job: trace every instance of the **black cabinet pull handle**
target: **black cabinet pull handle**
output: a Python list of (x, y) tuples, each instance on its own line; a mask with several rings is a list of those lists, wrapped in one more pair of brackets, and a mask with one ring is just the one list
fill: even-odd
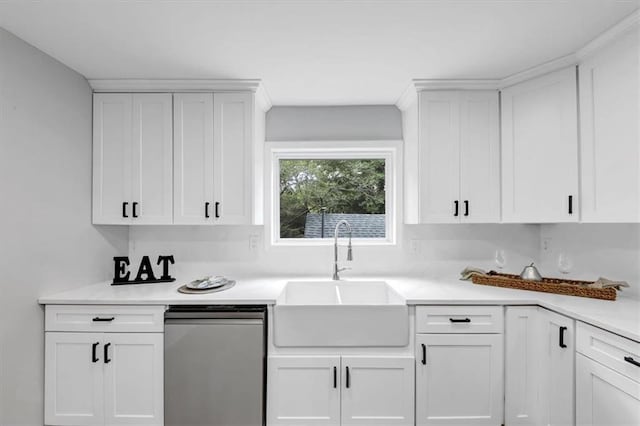
[(426, 346), (425, 344), (421, 344), (422, 348), (422, 361), (421, 361), (423, 365), (426, 365)]
[(95, 317), (91, 320), (94, 322), (110, 322), (114, 320), (116, 318), (114, 317), (110, 317), (106, 318), (100, 317)]
[(573, 197), (574, 196), (570, 195), (568, 197), (568, 214), (571, 215), (573, 214)]
[(138, 218), (137, 209), (138, 202), (133, 202), (132, 205), (132, 214), (134, 218)]
[(209, 218), (210, 217), (209, 214), (209, 207), (210, 203), (209, 202), (205, 202), (205, 218)]
[(465, 211), (464, 216), (469, 216), (469, 201), (467, 200), (464, 201), (465, 207)]
[(123, 202), (122, 205), (122, 214), (123, 218), (128, 218), (127, 211), (128, 202)]
[(559, 327), (559, 347), (563, 348), (567, 348), (567, 346), (564, 342), (564, 336), (565, 332), (567, 329), (568, 328), (564, 326), (560, 326), (562, 327)]
[(633, 357), (627, 356), (623, 358), (625, 361), (630, 363), (638, 367), (640, 367), (640, 362), (636, 361)]
[(97, 348), (97, 347), (99, 344), (99, 342), (97, 342), (92, 344), (92, 362), (95, 363), (99, 361), (96, 354)]
[(459, 213), (459, 202), (460, 201), (456, 200), (454, 202), (454, 217), (457, 217)]
[(215, 217), (217, 218), (221, 217), (219, 215), (219, 210), (220, 202), (215, 202)]
[(104, 363), (107, 364), (111, 362), (111, 359), (109, 359), (108, 354), (108, 350), (111, 344), (112, 343), (106, 343), (104, 347)]
[(346, 388), (350, 388), (350, 371), (348, 365), (346, 368)]
[(471, 319), (469, 318), (459, 319), (453, 318), (449, 318), (450, 322), (453, 323), (470, 323), (471, 321)]
[(333, 388), (336, 389), (337, 387), (337, 368), (335, 365), (333, 368)]

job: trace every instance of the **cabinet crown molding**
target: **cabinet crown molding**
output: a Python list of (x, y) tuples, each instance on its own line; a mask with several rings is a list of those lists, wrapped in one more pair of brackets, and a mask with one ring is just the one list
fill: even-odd
[(596, 52), (630, 31), (635, 30), (640, 31), (640, 8), (596, 37), (581, 48), (565, 56), (560, 57), (502, 78), (490, 79), (413, 79), (395, 104), (402, 112), (410, 107), (417, 98), (417, 92), (429, 90), (500, 90), (527, 80), (571, 66), (578, 65), (580, 61)]
[(210, 91), (215, 92), (250, 92), (254, 93), (259, 104), (264, 111), (270, 110), (272, 104), (263, 83), (260, 79), (89, 79), (89, 84), (95, 93), (120, 92), (206, 92)]

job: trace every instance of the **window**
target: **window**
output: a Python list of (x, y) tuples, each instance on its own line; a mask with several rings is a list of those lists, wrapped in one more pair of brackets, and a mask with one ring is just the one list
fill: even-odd
[[(333, 239), (335, 226), (340, 220), (345, 220), (350, 224), (354, 241), (363, 244), (395, 243), (395, 197), (394, 178), (397, 147), (395, 143), (331, 143), (301, 143), (271, 143), (272, 191), (271, 226), (272, 242), (278, 244), (301, 244), (306, 245), (321, 244), (325, 241)], [(343, 227), (339, 236), (346, 236)]]

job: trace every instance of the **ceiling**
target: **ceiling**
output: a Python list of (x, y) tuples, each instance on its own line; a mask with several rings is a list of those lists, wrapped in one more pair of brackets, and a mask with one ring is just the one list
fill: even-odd
[(501, 78), (573, 52), (638, 8), (639, 0), (446, 0), (402, 1), (317, 0), (189, 1), (52, 0), (45, 2), (21, 0), (0, 0), (0, 25), (88, 78), (161, 78), (262, 79), (274, 105), (331, 105), (394, 104), (413, 78)]

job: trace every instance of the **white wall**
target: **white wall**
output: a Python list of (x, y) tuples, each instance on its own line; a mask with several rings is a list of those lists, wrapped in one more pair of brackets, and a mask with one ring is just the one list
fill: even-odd
[(274, 107), (267, 113), (266, 122), (266, 141), (303, 141), (348, 140), (402, 140), (402, 119), (400, 110), (394, 106), (334, 106), (288, 107)]
[[(174, 254), (176, 263), (172, 270), (178, 279), (188, 279), (207, 274), (220, 274), (234, 276), (261, 274), (274, 275), (283, 274), (331, 276), (333, 257), (333, 246), (307, 247), (265, 247), (263, 229), (259, 227), (218, 227), (196, 226), (164, 227), (160, 226), (133, 226), (130, 230), (130, 256), (137, 262), (142, 255)], [(505, 270), (515, 271), (525, 263), (538, 260), (539, 227), (535, 225), (415, 225), (401, 226), (398, 246), (354, 246), (354, 261), (347, 265), (343, 261), (347, 252), (340, 252), (340, 265), (354, 268), (342, 274), (345, 278), (367, 275), (394, 275), (401, 274), (420, 275), (436, 273), (444, 268), (450, 272), (468, 265), (474, 265), (495, 270), (494, 256), (497, 249), (505, 250), (507, 259)], [(252, 237), (258, 241), (257, 247), (252, 249), (249, 242)]]
[(561, 276), (558, 267), (558, 256), (563, 252), (573, 265), (568, 275), (577, 279), (594, 280), (601, 276), (612, 280), (624, 280), (630, 283), (632, 288), (623, 292), (624, 295), (640, 298), (640, 224), (557, 224), (553, 225), (542, 225), (540, 234), (541, 248), (541, 262), (540, 266), (542, 275)]
[(127, 253), (128, 230), (123, 227), (92, 227), (91, 219), (91, 90), (83, 77), (0, 28), (0, 192), (2, 207), (0, 229), (0, 425), (43, 425), (43, 309), (36, 303), (39, 296), (107, 279), (111, 274), (112, 256)]

